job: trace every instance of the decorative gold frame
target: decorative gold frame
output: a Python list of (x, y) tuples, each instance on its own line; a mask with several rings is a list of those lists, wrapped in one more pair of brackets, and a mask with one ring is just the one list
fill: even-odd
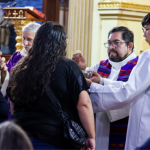
[(22, 32), (22, 28), (26, 25), (31, 22), (40, 21), (44, 21), (45, 19), (41, 17), (38, 13), (36, 13), (28, 8), (4, 8), (5, 12), (6, 10), (6, 15), (5, 19), (11, 19), (12, 24), (16, 25), (15, 26), (15, 31), (17, 35), (16, 40), (17, 42), (16, 47), (16, 51), (19, 51), (23, 49), (23, 45), (22, 40), (23, 42)]
[(150, 6), (146, 5), (135, 4), (130, 2), (118, 1), (114, 1), (112, 2), (102, 2), (98, 3), (98, 8), (122, 8), (131, 9), (142, 10), (146, 10), (146, 11), (150, 10)]

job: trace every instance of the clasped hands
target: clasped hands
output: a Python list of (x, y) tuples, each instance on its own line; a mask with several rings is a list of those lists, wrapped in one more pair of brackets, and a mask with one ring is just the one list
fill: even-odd
[(86, 80), (89, 86), (90, 86), (92, 82), (96, 83), (100, 83), (101, 79), (101, 76), (96, 72), (95, 71), (91, 71), (93, 74), (94, 75), (90, 78), (86, 78)]
[[(76, 53), (78, 54), (74, 54), (72, 58), (72, 60), (73, 60), (77, 63), (81, 70), (85, 70), (86, 68), (86, 64), (85, 59), (82, 55), (81, 53)], [(90, 86), (92, 82), (99, 83), (100, 83), (101, 79), (101, 77), (97, 72), (93, 71), (90, 71), (94, 74), (93, 75), (91, 78), (87, 78), (87, 74), (85, 73), (84, 75), (89, 86)]]
[(1, 56), (2, 54), (2, 52), (0, 52), (0, 69), (2, 72), (6, 72), (7, 70), (6, 64), (5, 63)]
[(0, 64), (1, 78), (1, 83), (3, 83), (5, 79), (7, 72), (7, 67), (4, 61), (1, 56), (2, 56), (2, 52), (0, 52)]

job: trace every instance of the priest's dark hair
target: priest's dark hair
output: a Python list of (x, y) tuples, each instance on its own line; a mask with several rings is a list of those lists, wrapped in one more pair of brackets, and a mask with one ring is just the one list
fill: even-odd
[(149, 25), (150, 23), (150, 13), (149, 13), (143, 18), (142, 23), (143, 28), (144, 26), (145, 25)]
[(133, 32), (126, 27), (122, 26), (118, 26), (120, 27), (115, 27), (111, 30), (110, 30), (108, 34), (108, 39), (110, 35), (111, 34), (115, 32), (122, 32), (122, 38), (126, 43), (127, 47), (129, 44), (130, 43), (132, 42), (133, 43), (132, 52), (134, 48), (134, 36)]
[(54, 22), (47, 22), (42, 25), (38, 30), (33, 42), (33, 46), (32, 47), (29, 51), (28, 55), (19, 61), (17, 65), (13, 68), (13, 70), (11, 74), (10, 82), (11, 92), (11, 96), (14, 100), (14, 102), (17, 106), (21, 106), (25, 108), (29, 108), (34, 105), (34, 104), (37, 100), (42, 94), (45, 88), (50, 82), (51, 75), (52, 73), (55, 69), (56, 64), (57, 64), (60, 57), (66, 55), (66, 34), (63, 27), (59, 24)]

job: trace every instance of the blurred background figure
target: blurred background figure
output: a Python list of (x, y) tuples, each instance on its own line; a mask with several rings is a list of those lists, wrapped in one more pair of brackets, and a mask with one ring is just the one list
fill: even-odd
[(3, 150), (9, 150), (11, 149), (16, 150), (14, 149), (19, 150), (33, 150), (32, 144), (31, 143), (27, 135), (26, 134), (19, 126), (12, 122), (8, 121), (6, 122), (5, 122), (1, 124), (0, 125), (0, 149)]
[[(1, 4), (0, 7), (0, 23), (2, 21), (4, 17), (3, 14), (3, 10)], [(0, 41), (1, 41), (1, 29), (0, 31)], [(1, 50), (1, 46), (0, 44), (0, 48)], [(0, 26), (0, 28), (1, 28), (1, 27)], [(0, 42), (0, 43), (1, 43), (1, 42)]]
[(0, 23), (3, 19), (3, 14), (4, 16), (1, 4), (0, 7)]
[(5, 19), (2, 24), (1, 27), (1, 42), (0, 40), (1, 44), (1, 50), (3, 54), (10, 54), (11, 53), (9, 47), (10, 32), (9, 26), (10, 28), (11, 24), (11, 20), (7, 19)]

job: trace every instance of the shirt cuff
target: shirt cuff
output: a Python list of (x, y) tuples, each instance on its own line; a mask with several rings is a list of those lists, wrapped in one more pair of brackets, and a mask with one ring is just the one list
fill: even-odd
[(114, 110), (110, 111), (112, 110), (108, 111), (110, 110), (106, 111), (107, 114), (110, 121), (111, 122), (117, 121), (118, 119), (118, 114), (116, 110)]
[(99, 83), (99, 84), (104, 85), (104, 78), (101, 77), (101, 79)]
[(90, 92), (95, 93), (102, 93), (104, 86), (97, 83), (92, 82), (90, 86)]
[(90, 87), (90, 96), (92, 103), (94, 113), (95, 113), (99, 112), (104, 111), (103, 104), (102, 94), (104, 86), (100, 85), (102, 84), (92, 83)]
[(113, 81), (114, 80), (106, 78), (104, 79), (103, 77), (103, 81), (104, 83), (102, 84), (107, 85), (111, 85)]

